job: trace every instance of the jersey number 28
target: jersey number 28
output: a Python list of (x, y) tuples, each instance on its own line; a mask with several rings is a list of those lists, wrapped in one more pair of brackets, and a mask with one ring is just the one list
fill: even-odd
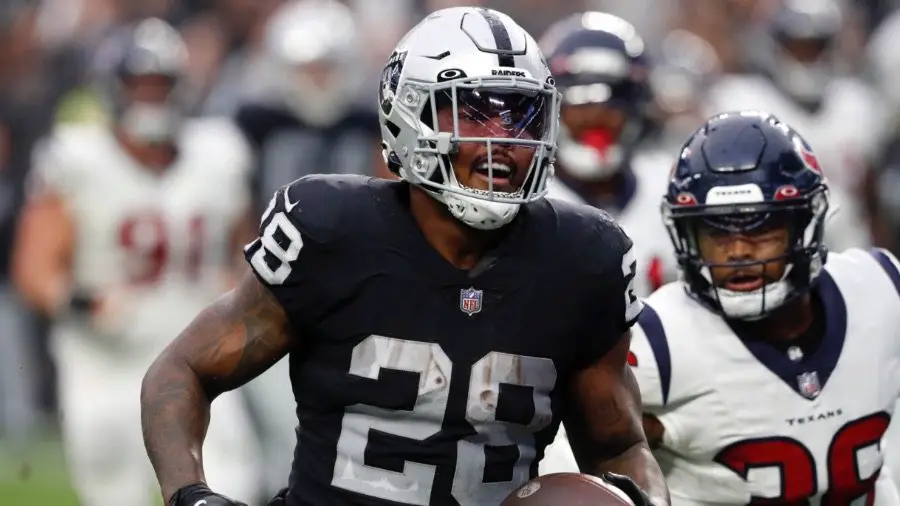
[[(719, 452), (715, 460), (729, 468), (746, 480), (754, 469), (770, 467), (778, 468), (780, 476), (780, 492), (762, 497), (753, 495), (750, 504), (777, 504), (799, 506), (808, 504), (808, 499), (820, 493), (815, 462), (812, 454), (807, 447), (795, 439), (788, 437), (768, 437), (741, 441), (730, 445)], [(878, 471), (863, 479), (858, 465), (857, 452), (863, 448), (878, 444), (888, 426), (890, 419), (886, 413), (876, 413), (849, 422), (837, 431), (829, 446), (826, 461), (828, 476), (828, 486), (821, 500), (821, 506), (847, 506), (859, 498), (867, 496), (870, 504)]]
[[(452, 470), (404, 459), (400, 470), (389, 470), (365, 464), (370, 434), (376, 432), (423, 442), (440, 436), (446, 417), (459, 416), (449, 404), (450, 378), (453, 365), (439, 344), (411, 341), (380, 336), (369, 336), (353, 349), (349, 374), (377, 381), (385, 370), (405, 371), (418, 377), (418, 394), (412, 409), (358, 404), (345, 408), (331, 485), (367, 496), (405, 504), (429, 505), (436, 481), (450, 482), (450, 493), (460, 506), (480, 506), (498, 504), (519, 485), (528, 480), (536, 454), (535, 433), (547, 427), (552, 421), (550, 392), (555, 386), (557, 371), (551, 359), (490, 352), (471, 365), (464, 417), (475, 433), (456, 442), (455, 466)], [(501, 405), (506, 402), (507, 390), (530, 393), (531, 405), (525, 420), (505, 419)], [(504, 447), (514, 450), (517, 457), (511, 468), (491, 470), (487, 454)], [(487, 482), (484, 477), (498, 474), (507, 476), (501, 481)], [(438, 473), (452, 471), (452, 478), (437, 480)]]
[[(429, 505), (436, 482), (450, 485), (449, 492), (461, 506), (480, 506), (499, 503), (519, 485), (527, 480), (536, 454), (535, 434), (550, 425), (552, 418), (550, 393), (555, 387), (557, 372), (552, 359), (491, 352), (476, 361), (469, 370), (465, 410), (450, 405), (450, 380), (454, 365), (439, 344), (371, 335), (354, 347), (348, 374), (359, 378), (381, 382), (384, 371), (399, 371), (416, 374), (418, 393), (410, 408), (398, 408), (396, 400), (379, 405), (359, 404), (348, 406), (343, 415), (331, 485), (366, 496), (402, 504)], [(440, 437), (447, 418), (461, 416), (472, 427), (473, 434), (456, 442), (455, 466), (451, 469), (398, 456), (403, 462), (396, 471), (366, 464), (366, 455), (372, 433), (424, 442)], [(300, 232), (283, 212), (276, 212), (260, 236), (261, 247), (251, 256), (251, 265), (266, 282), (275, 285), (284, 283), (291, 274), (291, 263), (297, 260), (304, 244)], [(527, 421), (504, 419), (502, 406), (507, 397), (523, 397), (504, 393), (513, 389), (532, 398)], [(504, 480), (487, 482), (484, 477), (494, 475), (487, 453), (504, 447), (515, 451), (518, 456), (510, 469), (497, 470)], [(263, 224), (272, 213), (275, 203), (274, 197), (263, 215)], [(452, 477), (437, 477), (442, 472), (452, 473)], [(274, 260), (271, 265), (266, 259), (267, 254)], [(451, 423), (458, 426), (463, 421), (457, 420)], [(396, 395), (385, 386), (386, 393)]]

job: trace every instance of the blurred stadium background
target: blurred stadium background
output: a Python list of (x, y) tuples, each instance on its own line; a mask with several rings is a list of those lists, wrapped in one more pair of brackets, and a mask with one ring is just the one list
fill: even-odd
[[(24, 202), (33, 146), (57, 123), (103, 121), (108, 117), (94, 85), (102, 75), (102, 49), (118, 28), (143, 17), (158, 16), (170, 21), (185, 36), (190, 56), (190, 104), (192, 114), (235, 116), (244, 103), (258, 99), (260, 82), (269, 79), (265, 35), (269, 18), (286, 0), (3, 0), (0, 4), (0, 362), (0, 506), (75, 506), (77, 502), (69, 487), (60, 441), (55, 385), (54, 365), (47, 351), (47, 322), (26, 310), (10, 280), (10, 255), (19, 213)], [(753, 73), (774, 81), (786, 80), (791, 69), (772, 62), (782, 49), (771, 44), (771, 24), (778, 0), (346, 0), (359, 22), (356, 65), (337, 71), (360, 82), (338, 98), (374, 110), (377, 85), (382, 65), (400, 36), (428, 11), (451, 5), (483, 5), (505, 11), (538, 37), (550, 23), (576, 11), (600, 10), (616, 14), (633, 23), (645, 41), (655, 67), (651, 74), (655, 103), (650, 116), (662, 145), (671, 148), (711, 110), (728, 104), (730, 95), (712, 91), (726, 76)], [(811, 134), (813, 148), (835, 149), (838, 153), (820, 161), (847, 194), (841, 206), (850, 210), (852, 234), (835, 238), (836, 247), (873, 244), (900, 250), (900, 139), (897, 128), (900, 115), (900, 11), (896, 10), (900, 0), (846, 0), (838, 4), (843, 14), (838, 36), (825, 49), (820, 69), (824, 78), (849, 78), (864, 91), (862, 104), (848, 118), (857, 137), (847, 141), (840, 131)], [(258, 196), (302, 174), (281, 172), (257, 159)], [(357, 168), (312, 168), (307, 170), (345, 170), (379, 173), (379, 167), (361, 165)], [(375, 124), (362, 128), (371, 135), (379, 135)], [(326, 143), (328, 149), (360, 149), (347, 147)], [(775, 100), (770, 111), (780, 114)]]

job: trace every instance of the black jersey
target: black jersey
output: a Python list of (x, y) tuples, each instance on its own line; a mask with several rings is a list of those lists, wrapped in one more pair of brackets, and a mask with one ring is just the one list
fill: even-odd
[(254, 148), (258, 165), (255, 184), (258, 201), (265, 202), (277, 188), (308, 174), (331, 173), (370, 175), (376, 164), (376, 147), (381, 137), (376, 111), (360, 107), (351, 108), (335, 123), (326, 127), (319, 127), (305, 122), (286, 108), (263, 104), (246, 104), (238, 110), (235, 120)]
[(544, 447), (554, 438), (565, 406), (564, 390), (574, 373), (603, 356), (633, 322), (642, 305), (629, 290), (634, 269), (630, 238), (601, 210), (545, 200), (524, 206), (498, 245), (474, 270), (457, 270), (429, 245), (408, 210), (408, 184), (355, 176), (322, 176), (305, 177), (276, 192), (264, 216), (259, 239), (246, 248), (246, 256), (261, 281), (270, 287), (287, 312), (297, 342), (289, 358), (299, 424), (288, 505), (389, 505), (393, 504), (482, 505), (498, 504), (517, 486), (535, 475)]

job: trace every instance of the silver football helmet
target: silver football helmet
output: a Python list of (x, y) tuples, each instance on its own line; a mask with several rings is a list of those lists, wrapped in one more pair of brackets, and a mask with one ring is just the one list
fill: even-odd
[[(379, 95), (379, 113), (385, 159), (390, 170), (410, 183), (419, 186), (448, 207), (454, 217), (473, 228), (487, 230), (499, 228), (512, 221), (522, 204), (542, 198), (553, 171), (559, 116), (559, 96), (545, 60), (534, 39), (509, 16), (490, 9), (471, 7), (455, 7), (434, 12), (407, 33), (393, 52), (382, 73)], [(457, 156), (462, 146), (476, 146), (484, 154), (471, 163), (468, 174), (479, 174), (488, 188), (477, 188), (460, 183)], [(528, 150), (532, 153), (527, 167), (521, 166), (503, 154), (505, 150)]]
[(357, 24), (350, 9), (336, 0), (294, 0), (283, 4), (273, 15), (266, 28), (264, 49), (279, 82), (275, 83), (286, 104), (300, 118), (315, 126), (328, 126), (339, 120), (356, 95), (363, 81), (357, 64), (361, 43)]

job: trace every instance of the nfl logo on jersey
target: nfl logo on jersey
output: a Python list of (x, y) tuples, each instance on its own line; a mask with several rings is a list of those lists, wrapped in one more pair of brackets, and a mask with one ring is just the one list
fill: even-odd
[(802, 374), (797, 377), (800, 392), (806, 397), (811, 399), (816, 397), (820, 392), (820, 385), (817, 372), (813, 371), (814, 372), (807, 372)]
[(470, 316), (471, 316), (481, 311), (483, 291), (474, 289), (473, 287), (466, 289), (461, 289), (460, 294), (460, 310)]

